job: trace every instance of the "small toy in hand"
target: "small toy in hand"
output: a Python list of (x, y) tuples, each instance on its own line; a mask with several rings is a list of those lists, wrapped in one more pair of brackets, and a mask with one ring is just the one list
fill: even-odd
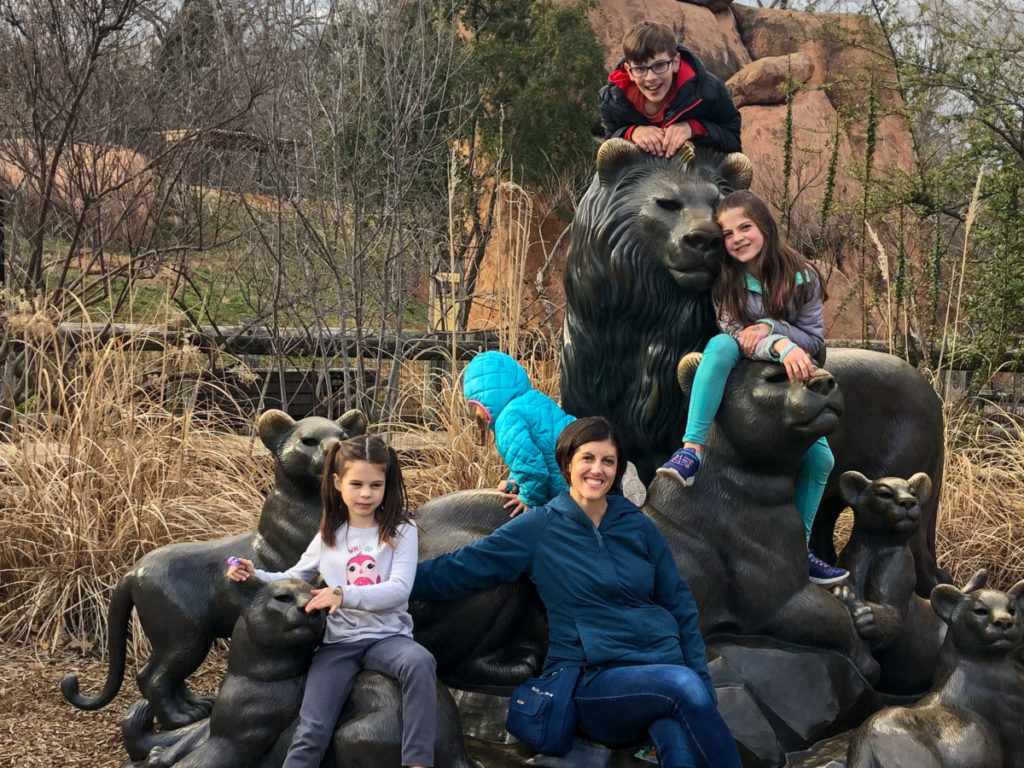
[(231, 567), (244, 565), (241, 559), (235, 556), (227, 558), (227, 566)]

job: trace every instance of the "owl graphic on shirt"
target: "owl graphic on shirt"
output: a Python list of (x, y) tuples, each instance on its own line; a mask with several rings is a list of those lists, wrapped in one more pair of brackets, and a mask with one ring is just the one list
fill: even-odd
[(369, 554), (358, 554), (348, 560), (346, 568), (347, 574), (347, 584), (355, 586), (367, 586), (382, 582), (374, 558)]

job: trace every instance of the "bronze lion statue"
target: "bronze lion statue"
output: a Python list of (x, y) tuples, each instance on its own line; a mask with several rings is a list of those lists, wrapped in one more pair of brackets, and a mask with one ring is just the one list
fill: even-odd
[[(615, 423), (641, 479), (648, 483), (655, 469), (680, 445), (686, 422), (686, 400), (676, 384), (676, 367), (683, 355), (700, 350), (718, 330), (710, 290), (725, 251), (713, 214), (714, 205), (726, 192), (749, 186), (753, 172), (746, 156), (686, 145), (674, 158), (657, 158), (626, 141), (611, 139), (600, 147), (595, 177), (580, 204), (572, 228), (565, 278), (566, 305), (561, 387), (563, 408), (576, 416), (603, 415)], [(911, 365), (893, 356), (859, 350), (831, 349), (826, 363), (845, 395), (847, 412), (828, 441), (837, 459), (813, 530), (811, 547), (827, 560), (835, 555), (832, 536), (836, 518), (845, 505), (837, 495), (837, 478), (847, 470), (858, 470), (870, 477), (909, 476), (922, 470), (930, 477), (934, 493), (921, 507), (921, 524), (910, 545), (915, 557), (918, 592), (925, 595), (944, 578), (934, 563), (935, 520), (943, 467), (943, 423), (940, 400), (926, 380)]]

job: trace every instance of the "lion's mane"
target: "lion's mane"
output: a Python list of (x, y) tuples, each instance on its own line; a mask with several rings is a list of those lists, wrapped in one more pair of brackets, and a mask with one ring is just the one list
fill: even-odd
[[(562, 362), (562, 396), (565, 409), (576, 416), (603, 415), (615, 424), (624, 442), (628, 458), (636, 464), (641, 477), (648, 481), (656, 467), (680, 444), (686, 420), (686, 401), (676, 382), (675, 368), (682, 355), (700, 350), (718, 330), (709, 289), (685, 289), (672, 277), (663, 255), (669, 243), (644, 225), (641, 209), (654, 196), (667, 196), (674, 201), (699, 201), (711, 228), (717, 232), (710, 210), (720, 195), (737, 184), (721, 172), (725, 155), (706, 148), (698, 148), (686, 157), (668, 160), (634, 152), (618, 174), (599, 171), (580, 204), (572, 228), (565, 278), (566, 305)], [(712, 258), (703, 258), (711, 277), (718, 269), (718, 247)], [(679, 210), (680, 220), (688, 212)]]

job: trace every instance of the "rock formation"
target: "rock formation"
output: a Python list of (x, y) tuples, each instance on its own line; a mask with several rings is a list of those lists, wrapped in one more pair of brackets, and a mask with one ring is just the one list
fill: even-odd
[[(852, 14), (818, 14), (735, 5), (728, 0), (635, 0), (596, 0), (588, 16), (604, 52), (608, 70), (621, 58), (621, 35), (635, 22), (647, 18), (673, 27), (677, 38), (697, 53), (712, 72), (726, 81), (741, 112), (743, 150), (755, 166), (752, 190), (778, 205), (784, 197), (783, 151), (787, 84), (795, 90), (792, 104), (794, 132), (793, 168), (788, 189), (793, 230), (806, 240), (817, 238), (819, 214), (828, 166), (840, 123), (835, 202), (847, 214), (833, 214), (829, 223), (839, 230), (823, 254), (831, 299), (826, 306), (829, 338), (859, 338), (863, 330), (859, 302), (851, 300), (866, 266), (845, 244), (861, 220), (852, 212), (863, 196), (863, 187), (856, 177), (857, 165), (865, 156), (865, 123), (869, 89), (873, 87), (878, 104), (878, 124), (873, 166), (875, 178), (911, 169), (914, 162), (912, 139), (899, 110), (901, 105), (891, 61), (880, 53), (877, 28)], [(522, 327), (558, 327), (560, 318), (549, 318), (551, 307), (562, 303), (561, 279), (565, 257), (565, 237), (551, 254), (562, 228), (541, 214), (546, 208), (537, 200), (528, 215), (530, 228), (524, 266), (511, 273), (507, 264), (512, 235), (523, 238), (522, 232), (510, 226), (494, 234), (477, 287), (478, 293), (510, 292), (509, 281), (521, 281), (525, 296)], [(486, 325), (495, 318), (485, 299), (475, 307), (470, 325)], [(877, 329), (880, 318), (868, 317), (869, 332)]]

